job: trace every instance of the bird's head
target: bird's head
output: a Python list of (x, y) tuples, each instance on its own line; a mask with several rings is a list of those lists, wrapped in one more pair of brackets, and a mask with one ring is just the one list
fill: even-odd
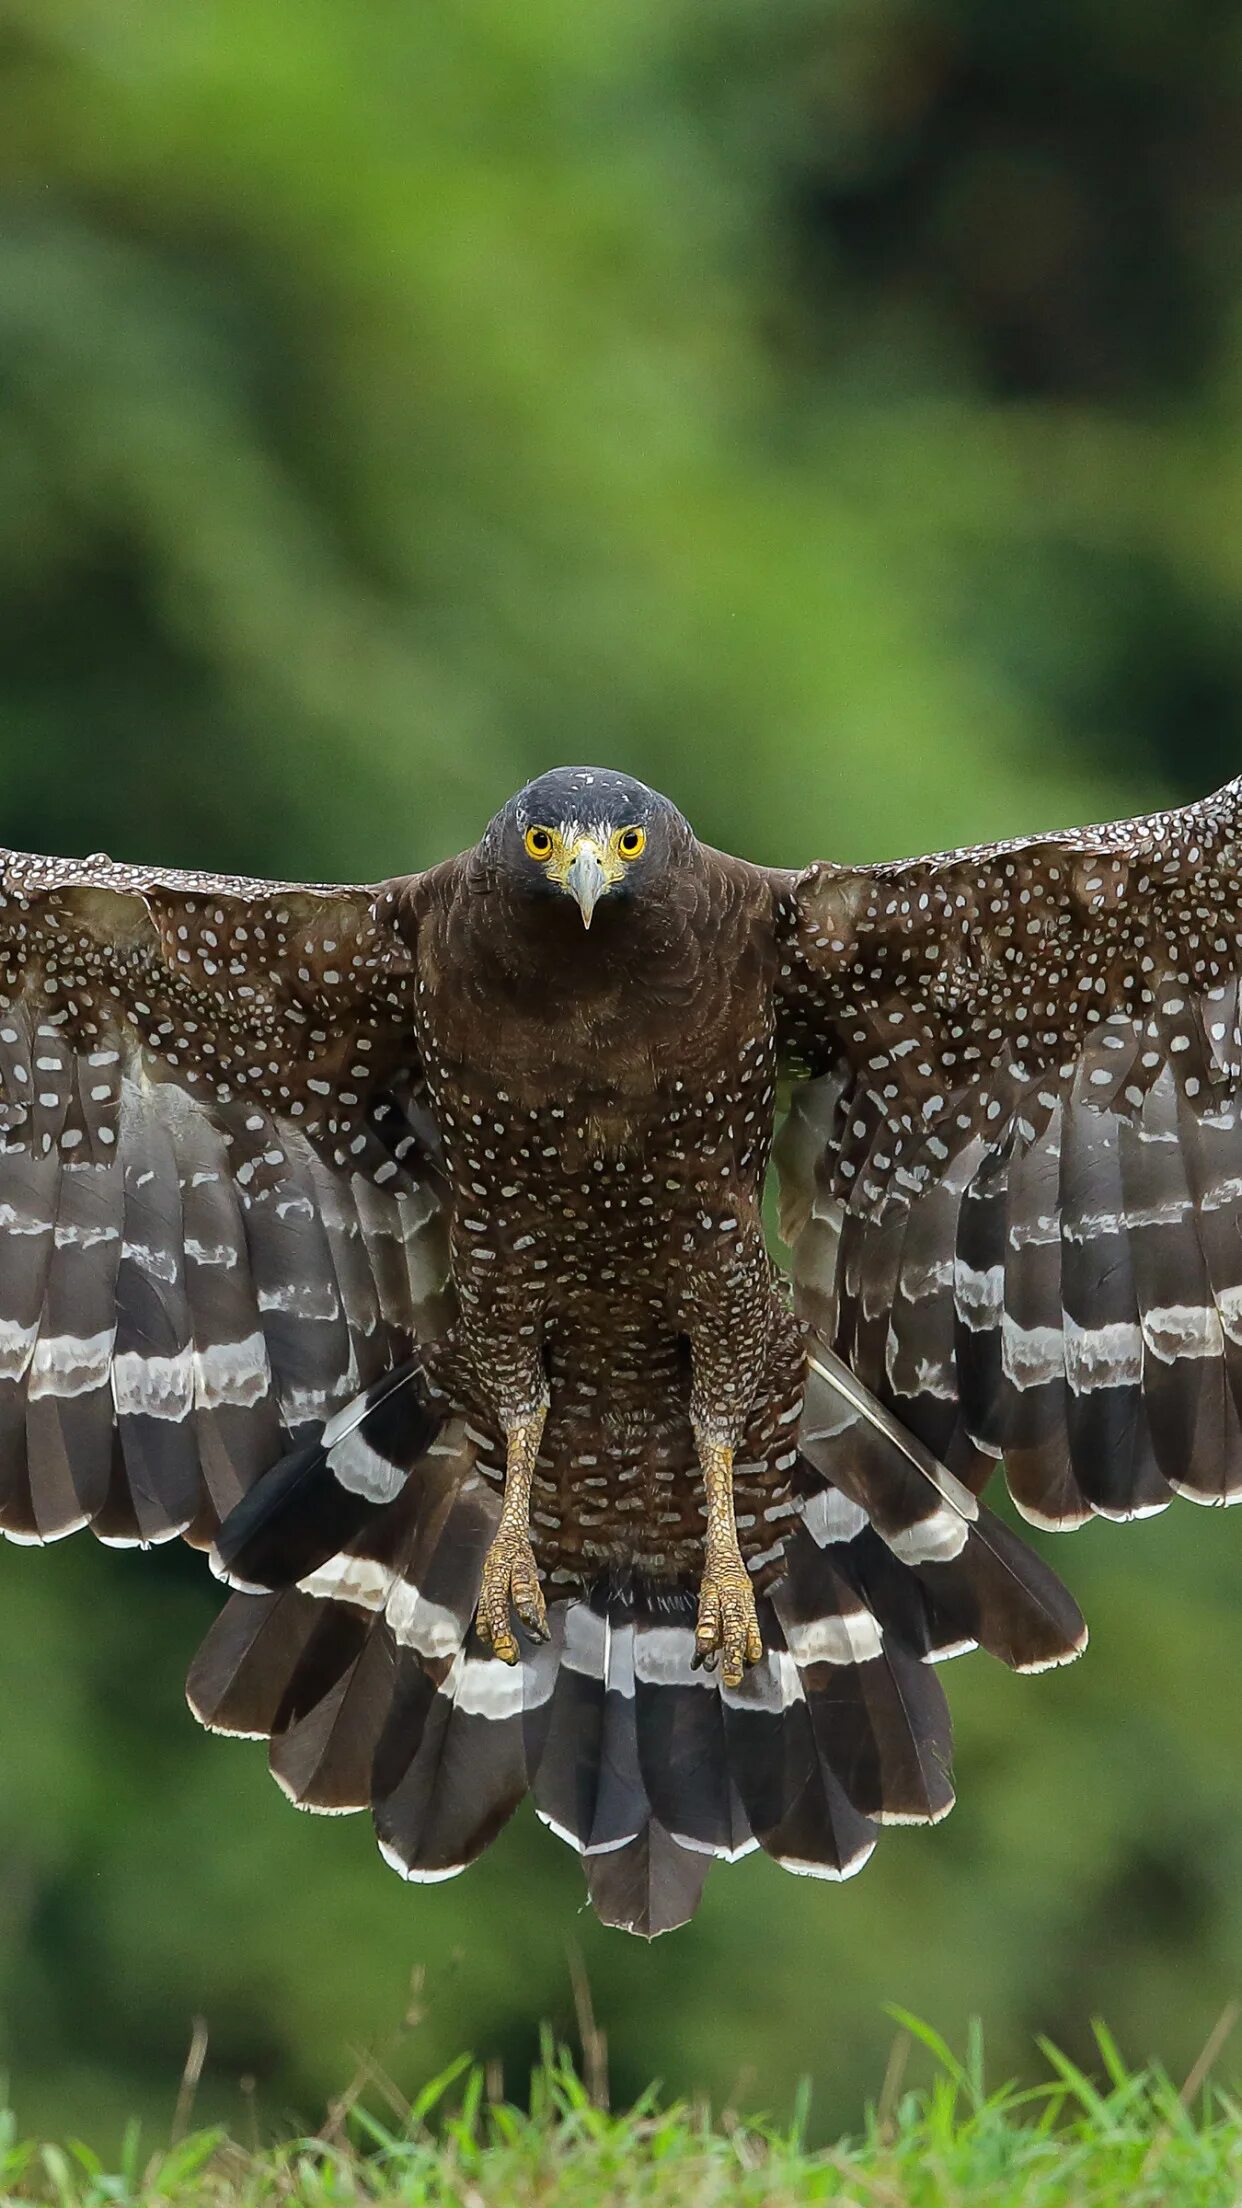
[(556, 768), (527, 785), (494, 818), (483, 841), (489, 858), (511, 888), (539, 899), (567, 897), (575, 903), (584, 928), (590, 928), (600, 902), (620, 904), (656, 887), (667, 875), (670, 863), (694, 844), (689, 826), (671, 802), (631, 777), (602, 768)]

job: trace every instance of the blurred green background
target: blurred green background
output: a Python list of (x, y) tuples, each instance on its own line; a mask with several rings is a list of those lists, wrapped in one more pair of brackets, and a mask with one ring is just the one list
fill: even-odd
[[(765, 860), (873, 857), (1050, 827), (1196, 795), (1236, 769), (1242, 702), (1242, 17), (1192, 0), (1057, 0), (1038, 11), (975, 0), (511, 0), (434, 7), (264, 0), (4, 0), (0, 19), (0, 834), (12, 845), (314, 877), (379, 878), (459, 848), (518, 783), (555, 761), (611, 762), (662, 785), (711, 840)], [(648, 1950), (583, 1916), (577, 1863), (525, 1818), (464, 1881), (407, 1891), (379, 1865), (365, 1824), (296, 1818), (252, 1750), (201, 1736), (182, 1707), (182, 1675), (216, 1599), (200, 1559), (67, 1548), (0, 1555), (0, 2049), (23, 2121), (105, 2137), (134, 2109), (167, 2123), (193, 2015), (211, 2027), (200, 2110), (314, 2121), (369, 2047), (408, 2085), (465, 2047), (522, 2076), (540, 2016), (573, 2030), (570, 1954), (580, 1949), (620, 2092), (650, 2079), (784, 2109), (808, 2072), (822, 2126), (850, 2121), (880, 2081), (896, 2001), (955, 2035), (979, 2011), (999, 2067), (1024, 2065), (1037, 2030), (1084, 2054), (1098, 2009), (1130, 2053), (1188, 2065), (1242, 1974), (1242, 1527), (1179, 1505), (1166, 1519), (1054, 1545), (1094, 1624), (1093, 1652), (1073, 1673), (1020, 1682), (975, 1658), (951, 1668), (962, 1804), (941, 1829), (888, 1835), (863, 1878), (840, 1890), (791, 1880), (761, 1860), (714, 1874), (697, 1924)]]

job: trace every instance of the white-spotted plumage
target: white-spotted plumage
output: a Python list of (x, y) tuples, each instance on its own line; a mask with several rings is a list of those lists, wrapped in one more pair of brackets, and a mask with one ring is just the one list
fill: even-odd
[[(324, 1815), (370, 1806), (385, 1857), (415, 1881), (450, 1877), (485, 1847), (524, 1794), (578, 1852), (602, 1917), (651, 1936), (693, 1912), (708, 1864), (760, 1847), (799, 1874), (851, 1876), (886, 1823), (933, 1822), (951, 1806), (949, 1721), (934, 1667), (975, 1645), (1028, 1672), (1077, 1654), (1086, 1628), (1055, 1577), (977, 1498), (999, 1459), (1020, 1509), (1039, 1526), (1149, 1515), (1177, 1492), (1214, 1504), (1242, 1496), (1242, 905), (1237, 884), (1242, 783), (1185, 812), (897, 865), (774, 873), (705, 849), (667, 800), (603, 769), (564, 769), (528, 787), (463, 858), (379, 890), (286, 885), (6, 854), (0, 873), (0, 1533), (21, 1544), (89, 1526), (117, 1546), (188, 1535), (237, 1588), (194, 1666), (190, 1697), (208, 1726), (262, 1737), (289, 1798)], [(472, 1625), (505, 1477), (505, 1434), (546, 1406), (528, 1521), (551, 1637), (520, 1636), (511, 1670), (486, 1651)], [(695, 1593), (703, 1559), (702, 1448), (730, 1450), (734, 1523), (765, 1652), (735, 1685), (696, 1662)], [(781, 1066), (806, 1074), (781, 1144), (794, 1311), (767, 1257), (760, 1207)], [(568, 852), (590, 849), (574, 905)]]

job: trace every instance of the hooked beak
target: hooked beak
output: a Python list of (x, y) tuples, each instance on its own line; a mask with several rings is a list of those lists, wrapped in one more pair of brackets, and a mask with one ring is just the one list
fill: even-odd
[(590, 929), (595, 906), (611, 885), (597, 846), (589, 838), (583, 838), (576, 847), (564, 877), (563, 886), (566, 892), (574, 897), (579, 907), (584, 928)]

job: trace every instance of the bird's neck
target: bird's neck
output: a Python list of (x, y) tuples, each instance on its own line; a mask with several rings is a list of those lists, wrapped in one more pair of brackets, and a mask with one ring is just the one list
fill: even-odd
[(501, 880), (464, 876), (451, 899), (419, 929), (419, 964), (426, 983), (424, 1002), (442, 1059), (465, 1066), (483, 1056), (508, 1086), (641, 1087), (663, 1071), (716, 1070), (740, 997), (754, 997), (754, 1017), (771, 982), (758, 947), (760, 933), (747, 903), (712, 880), (710, 855), (699, 870), (686, 870), (660, 899), (601, 900), (588, 932), (570, 899), (529, 899)]

